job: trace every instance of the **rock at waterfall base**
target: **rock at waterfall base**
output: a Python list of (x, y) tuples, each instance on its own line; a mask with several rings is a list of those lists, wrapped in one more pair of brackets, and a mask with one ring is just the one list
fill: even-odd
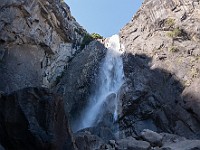
[(66, 149), (74, 150), (75, 146), (73, 140), (72, 135), (70, 131), (67, 118), (64, 111), (63, 102), (62, 98), (58, 95), (54, 94), (48, 90), (44, 88), (28, 88), (18, 91), (14, 92), (9, 95), (2, 95), (0, 99), (0, 142), (5, 149), (12, 150), (12, 149), (21, 150), (56, 150), (68, 150)]

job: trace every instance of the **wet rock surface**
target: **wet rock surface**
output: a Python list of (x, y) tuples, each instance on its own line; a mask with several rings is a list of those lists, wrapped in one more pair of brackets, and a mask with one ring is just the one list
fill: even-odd
[(61, 78), (59, 83), (56, 87), (57, 92), (63, 95), (65, 102), (65, 109), (70, 115), (70, 119), (72, 123), (74, 126), (77, 124), (75, 119), (79, 117), (89, 101), (88, 102), (89, 97), (94, 90), (95, 89), (92, 89), (95, 84), (96, 80), (98, 76), (98, 72), (101, 61), (104, 57), (106, 52), (106, 48), (105, 47), (101, 42), (97, 41), (93, 41), (74, 58), (70, 63), (68, 67)]
[(22, 90), (15, 92), (9, 95), (2, 95), (0, 99), (0, 142), (6, 150), (11, 150), (16, 149), (25, 150), (29, 149), (32, 150), (37, 149), (46, 150), (53, 149), (64, 150), (69, 149), (71, 150), (76, 149), (70, 129), (68, 122), (68, 119), (65, 114), (63, 104), (63, 99), (58, 95), (54, 94), (48, 90), (43, 88), (27, 88)]

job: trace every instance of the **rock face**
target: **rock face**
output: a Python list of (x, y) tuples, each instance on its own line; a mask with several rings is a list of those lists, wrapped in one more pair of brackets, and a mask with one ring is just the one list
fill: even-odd
[[(79, 117), (87, 105), (90, 95), (94, 92), (94, 88), (97, 83), (100, 64), (107, 50), (104, 45), (104, 41), (94, 41), (81, 50), (82, 39), (86, 32), (75, 20), (71, 15), (69, 7), (60, 0), (31, 0), (27, 1), (21, 0), (1, 0), (0, 9), (0, 149), (11, 150), (15, 149), (26, 150), (33, 149), (72, 150), (76, 149), (85, 150), (103, 149), (118, 150), (189, 150), (200, 149), (200, 124), (200, 72), (200, 16), (200, 0), (145, 0), (142, 7), (133, 18), (120, 32), (121, 42), (124, 46), (125, 52), (123, 59), (125, 78), (125, 82), (120, 89), (119, 98), (121, 100), (118, 120), (114, 120), (112, 109), (116, 94), (111, 93), (103, 105), (106, 111), (100, 115), (103, 119), (95, 125), (72, 134), (70, 128), (75, 130)], [(42, 86), (50, 88), (60, 95), (53, 93)]]
[(0, 9), (1, 7), (0, 16), (0, 75), (0, 90), (9, 93), (15, 90), (30, 86), (42, 86), (49, 87), (55, 83), (57, 77), (61, 75), (69, 60), (73, 58), (78, 51), (83, 35), (86, 31), (79, 25), (71, 15), (69, 7), (64, 3), (59, 0), (49, 0), (45, 1), (41, 0), (31, 0), (27, 1), (19, 0), (1, 0)]
[(64, 73), (59, 83), (56, 87), (57, 87), (57, 92), (63, 95), (65, 102), (65, 108), (66, 112), (70, 114), (70, 119), (74, 128), (76, 125), (76, 120), (73, 119), (78, 119), (82, 112), (88, 103), (89, 96), (91, 95), (92, 88), (95, 84), (97, 77), (99, 68), (99, 64), (101, 63), (102, 58), (104, 58), (106, 51), (106, 49), (102, 43), (98, 41), (93, 41), (74, 58), (70, 63), (68, 67)]
[[(81, 51), (80, 47), (83, 38), (86, 32), (76, 21), (71, 15), (69, 7), (64, 3), (59, 0), (33, 0), (27, 1), (17, 0), (19, 1), (11, 0), (10, 1), (2, 0), (0, 6), (0, 74), (0, 145), (6, 149), (69, 149), (71, 150), (76, 149), (76, 144), (79, 148), (85, 148), (80, 145), (85, 143), (86, 149), (91, 149), (98, 148), (103, 144), (101, 139), (95, 135), (87, 136), (89, 138), (82, 137), (82, 135), (75, 136), (75, 144), (74, 142), (66, 116), (69, 116), (71, 125), (76, 123), (75, 119), (82, 111), (85, 107), (93, 85), (95, 84), (100, 62), (105, 55), (106, 49), (101, 41), (93, 41)], [(45, 87), (50, 88), (61, 94), (65, 101), (59, 96), (50, 92), (46, 89), (42, 88), (26, 88), (28, 87)], [(92, 143), (94, 136), (100, 142), (98, 146)]]
[(6, 150), (13, 149), (28, 150), (26, 149), (32, 150), (36, 149), (47, 150), (53, 149), (62, 150), (70, 149), (71, 150), (76, 149), (73, 140), (69, 127), (67, 118), (64, 111), (63, 103), (63, 99), (58, 95), (54, 94), (43, 88), (28, 88), (15, 92), (9, 95), (1, 95), (0, 102), (0, 143), (4, 146)]
[(200, 56), (200, 34), (199, 23), (200, 19), (199, 15), (200, 6), (199, 1), (181, 0), (166, 0), (162, 1), (158, 0), (145, 0), (143, 5), (130, 22), (120, 31), (121, 41), (125, 48), (124, 63), (124, 70), (126, 78), (126, 83), (122, 92), (123, 113), (120, 120), (121, 124), (121, 128), (127, 131), (126, 134), (135, 133), (137, 134), (146, 128), (161, 132), (162, 131), (177, 134), (191, 138), (200, 138), (200, 115), (198, 110), (200, 109), (199, 102), (200, 100), (198, 92), (200, 88), (199, 84)]

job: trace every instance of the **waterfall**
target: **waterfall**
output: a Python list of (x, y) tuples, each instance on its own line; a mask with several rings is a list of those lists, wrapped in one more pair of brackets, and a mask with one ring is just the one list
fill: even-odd
[(124, 75), (123, 68), (123, 64), (122, 60), (121, 55), (123, 52), (120, 48), (119, 36), (117, 35), (113, 35), (113, 36), (107, 39), (106, 38), (105, 45), (108, 50), (101, 66), (100, 67), (98, 78), (97, 85), (95, 88), (95, 92), (91, 95), (89, 100), (90, 102), (84, 113), (80, 120), (81, 120), (81, 122), (77, 130), (92, 126), (101, 121), (105, 114), (108, 113), (112, 114), (112, 115), (115, 120), (117, 119), (118, 111), (118, 93), (124, 81), (123, 82)]

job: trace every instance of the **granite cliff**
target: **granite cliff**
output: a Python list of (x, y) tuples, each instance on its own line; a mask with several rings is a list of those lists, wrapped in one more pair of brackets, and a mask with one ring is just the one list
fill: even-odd
[[(121, 48), (124, 52), (122, 55), (124, 76), (123, 77), (123, 84), (120, 88), (118, 93), (110, 93), (102, 107), (107, 111), (100, 115), (104, 116), (96, 124), (73, 133), (71, 129), (79, 122), (79, 118), (88, 104), (90, 96), (98, 85), (99, 73), (108, 50), (106, 43), (108, 39), (94, 40), (82, 48), (84, 38), (88, 35), (86, 30), (78, 24), (71, 14), (69, 6), (60, 0), (1, 0), (0, 5), (0, 150), (26, 149), (91, 150), (99, 149), (120, 150), (195, 150), (200, 149), (200, 104), (199, 86), (200, 82), (200, 43), (200, 4), (199, 0), (145, 0), (130, 22), (125, 25), (119, 32)], [(118, 116), (114, 119), (111, 109), (113, 100), (116, 96), (119, 100)], [(109, 66), (111, 76), (116, 77)]]
[(63, 70), (67, 67), (68, 63), (78, 52), (78, 48), (84, 35), (86, 32), (76, 21), (71, 15), (69, 6), (59, 0), (49, 0), (45, 1), (39, 0), (31, 0), (27, 1), (17, 0), (1, 0), (0, 9), (1, 7), (0, 18), (0, 41), (1, 45), (0, 50), (0, 79), (1, 81), (0, 90), (8, 93), (25, 87), (38, 86), (51, 87), (55, 83), (57, 78), (62, 74)]
[[(189, 137), (199, 137), (200, 126), (199, 125), (200, 118), (199, 111), (199, 103), (200, 99), (198, 90), (199, 88), (199, 71), (200, 67), (199, 63), (200, 49), (199, 14), (200, 6), (198, 1), (187, 1), (171, 0), (167, 1), (153, 0), (146, 0), (143, 5), (128, 24), (120, 31), (121, 41), (125, 48), (124, 61), (124, 69), (127, 79), (127, 88), (124, 92), (124, 112), (122, 124), (128, 121), (128, 128), (134, 132), (144, 128), (149, 127), (153, 130), (169, 132)], [(129, 120), (133, 121), (131, 124)]]

